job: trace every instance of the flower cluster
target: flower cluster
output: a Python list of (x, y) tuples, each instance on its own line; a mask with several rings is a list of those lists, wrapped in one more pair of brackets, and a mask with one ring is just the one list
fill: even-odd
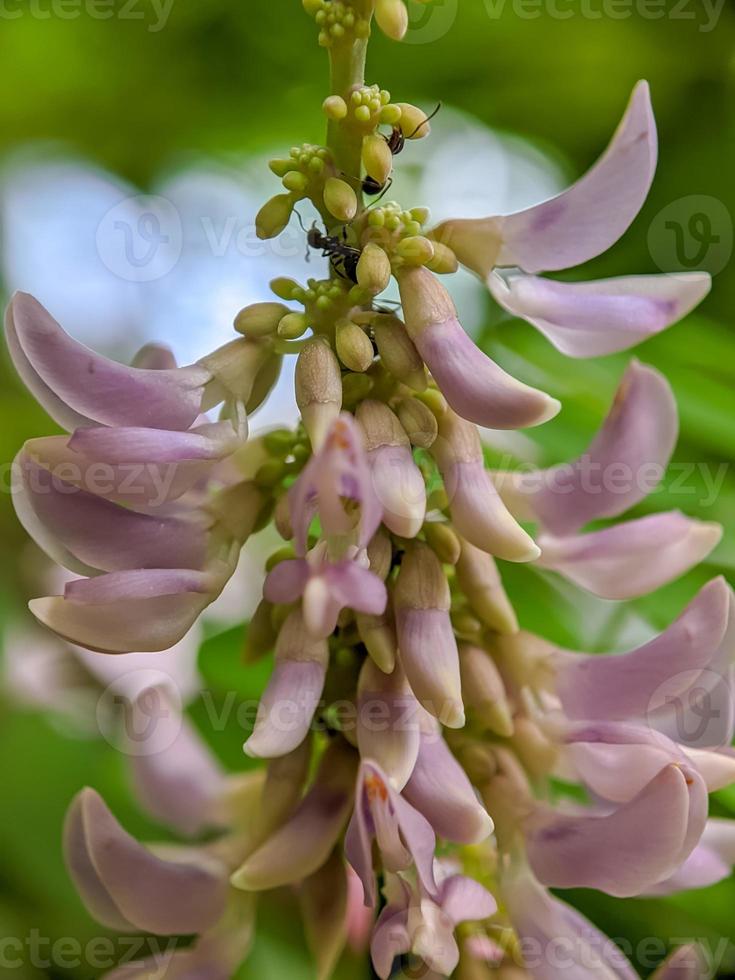
[[(147, 807), (184, 834), (211, 833), (185, 848), (144, 847), (128, 836), (93, 789), (83, 790), (69, 812), (64, 839), (69, 870), (89, 911), (107, 927), (199, 937), (170, 956), (166, 977), (230, 977), (248, 952), (257, 893), (293, 884), (299, 888), (306, 932), (321, 978), (329, 977), (346, 942), (369, 947), (376, 975), (388, 979), (398, 961), (421, 960), (432, 976), (631, 979), (635, 974), (618, 949), (548, 889), (594, 888), (614, 896), (659, 895), (720, 880), (735, 860), (735, 828), (708, 817), (708, 793), (735, 781), (733, 682), (735, 631), (732, 591), (721, 577), (707, 583), (666, 632), (626, 654), (592, 655), (565, 650), (521, 629), (495, 560), (533, 565), (607, 600), (636, 599), (675, 579), (704, 559), (720, 541), (720, 528), (671, 511), (588, 529), (591, 522), (620, 517), (654, 488), (674, 449), (679, 425), (672, 389), (657, 370), (632, 360), (603, 423), (584, 457), (534, 474), (488, 471), (477, 426), (508, 430), (540, 425), (560, 412), (559, 400), (507, 374), (465, 334), (441, 277), (463, 266), (480, 276), (503, 309), (534, 324), (561, 352), (579, 359), (624, 350), (679, 320), (707, 294), (710, 277), (701, 273), (629, 277), (582, 284), (539, 277), (583, 263), (614, 244), (634, 220), (652, 184), (657, 138), (647, 85), (639, 83), (609, 147), (588, 173), (556, 198), (516, 214), (430, 223), (427, 209), (382, 202), (366, 209), (362, 197), (386, 186), (405, 140), (428, 136), (429, 122), (418, 109), (360, 81), (371, 14), (391, 38), (406, 32), (403, 0), (305, 0), (331, 56), (335, 89), (324, 104), (330, 128), (326, 147), (304, 144), (270, 165), (286, 187), (257, 216), (260, 237), (279, 235), (298, 200), (310, 199), (325, 223), (307, 235), (331, 262), (328, 280), (273, 280), (276, 301), (247, 307), (234, 320), (239, 337), (191, 367), (177, 368), (166, 351), (148, 347), (131, 368), (114, 363), (76, 344), (32, 297), (17, 294), (8, 310), (7, 339), (16, 369), (44, 407), (71, 434), (30, 441), (17, 458), (16, 511), (30, 534), (59, 563), (76, 574), (61, 595), (32, 600), (32, 613), (65, 640), (105, 655), (164, 650), (179, 642), (232, 574), (244, 541), (271, 520), (284, 544), (271, 558), (250, 633), (250, 657), (275, 656), (246, 752), (266, 764), (248, 775), (225, 777), (190, 730), (144, 769)], [(300, 426), (247, 437), (247, 418), (263, 400), (292, 352)], [(658, 970), (661, 978), (701, 976), (697, 950), (682, 946)], [(402, 311), (376, 298), (396, 279)], [(638, 477), (621, 485), (605, 476), (621, 469)], [(701, 725), (703, 699), (717, 723)], [(154, 968), (143, 961), (133, 976), (150, 976)], [(222, 404), (218, 422), (206, 413)]]

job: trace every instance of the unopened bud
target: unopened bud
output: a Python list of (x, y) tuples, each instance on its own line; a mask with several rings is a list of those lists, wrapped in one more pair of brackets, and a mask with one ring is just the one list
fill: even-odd
[(368, 545), (367, 552), (371, 571), (384, 581), (387, 577), (392, 566), (393, 549), (390, 538), (383, 528), (379, 528)]
[(348, 110), (347, 104), (341, 96), (333, 95), (326, 98), (323, 103), (323, 109), (328, 118), (335, 121), (340, 121), (346, 117)]
[(435, 253), (434, 244), (427, 238), (423, 236), (417, 235), (404, 238), (400, 241), (396, 247), (396, 254), (402, 258), (406, 264), (414, 266), (420, 266), (428, 264), (433, 258)]
[(387, 405), (377, 400), (368, 400), (363, 402), (358, 406), (355, 414), (364, 436), (365, 449), (369, 453), (382, 446), (408, 446), (408, 439), (397, 417)]
[(450, 593), (446, 577), (440, 561), (428, 545), (417, 541), (409, 545), (403, 557), (399, 574), (394, 589), (395, 608), (424, 609), (439, 609), (447, 612), (450, 607)]
[(364, 372), (370, 367), (374, 356), (373, 346), (363, 329), (356, 324), (348, 320), (343, 320), (336, 325), (336, 351), (340, 360), (349, 370), (357, 372)]
[(430, 261), (426, 262), (427, 268), (438, 274), (453, 274), (458, 270), (459, 266), (458, 260), (453, 250), (444, 244), (432, 239), (434, 254)]
[(355, 613), (355, 620), (360, 639), (366, 648), (370, 657), (379, 669), (388, 674), (395, 668), (397, 649), (397, 640), (392, 616), (387, 609), (384, 615), (374, 616), (362, 613)]
[(398, 103), (401, 109), (400, 127), (403, 133), (406, 138), (415, 139), (421, 139), (429, 135), (431, 128), (430, 123), (425, 112), (417, 106), (406, 103)]
[(493, 660), (485, 650), (471, 644), (463, 643), (459, 648), (463, 698), (465, 705), (472, 713), (472, 720), (484, 730), (489, 730), (502, 737), (510, 737), (514, 730), (513, 720), (507, 701), (505, 689), (501, 676)]
[(386, 289), (390, 281), (391, 273), (391, 265), (387, 253), (378, 245), (371, 242), (366, 245), (362, 252), (357, 265), (357, 278), (359, 286), (374, 295), (381, 293)]
[(345, 406), (352, 406), (368, 396), (372, 388), (374, 383), (372, 378), (363, 373), (351, 373), (345, 375), (343, 379), (343, 398)]
[(346, 182), (336, 177), (331, 177), (326, 180), (324, 191), (324, 203), (328, 211), (339, 221), (347, 222), (353, 219), (357, 211), (358, 202), (355, 190)]
[(392, 39), (398, 41), (404, 37), (408, 28), (408, 12), (403, 0), (376, 0), (375, 13), (376, 21), (383, 32)]
[(286, 300), (292, 300), (294, 297), (294, 291), (300, 290), (301, 288), (298, 282), (288, 277), (277, 277), (270, 281), (270, 288), (273, 293), (280, 298)]
[(288, 224), (294, 207), (294, 199), (290, 193), (283, 193), (273, 197), (261, 208), (256, 217), (256, 235), (262, 240), (274, 238), (282, 232)]
[(474, 610), (486, 626), (502, 634), (512, 634), (518, 632), (518, 622), (512, 606), (506, 594), (494, 560), (491, 556), (470, 544), (462, 539), (460, 556), (456, 566), (457, 580), (465, 596)]
[(303, 173), (299, 171), (291, 171), (283, 177), (282, 182), (284, 187), (296, 195), (303, 196), (308, 185), (308, 177)]
[(246, 410), (248, 414), (254, 413), (266, 399), (272, 390), (279, 378), (283, 359), (281, 355), (271, 352), (263, 365), (256, 375), (250, 396), (245, 403)]
[(443, 522), (429, 521), (424, 526), (423, 530), (427, 542), (442, 563), (454, 565), (459, 558), (461, 550), (460, 540), (457, 535), (449, 525)]
[(295, 161), (291, 158), (286, 159), (276, 158), (269, 161), (268, 166), (272, 173), (281, 178), (283, 178), (287, 173), (291, 172), (295, 169), (296, 165)]
[(556, 747), (535, 722), (528, 718), (521, 717), (516, 719), (511, 743), (521, 762), (532, 778), (540, 778), (547, 775), (554, 766), (556, 762), (558, 752)]
[(374, 179), (382, 186), (386, 183), (391, 174), (393, 166), (393, 155), (387, 141), (382, 135), (376, 133), (367, 135), (364, 139), (362, 149), (362, 160), (364, 168), (367, 174)]
[(235, 318), (234, 325), (235, 330), (248, 337), (257, 338), (273, 334), (276, 330), (280, 321), (289, 311), (287, 307), (280, 303), (272, 302), (261, 302), (246, 307), (239, 312)]
[(435, 416), (425, 404), (417, 399), (410, 397), (402, 400), (397, 407), (397, 412), (400, 422), (413, 445), (420, 448), (429, 449), (436, 439), (438, 432), (438, 424)]
[(306, 342), (297, 359), (295, 374), (295, 386), (296, 400), (314, 452), (320, 448), (332, 423), (339, 415), (342, 404), (342, 385), (339, 364), (329, 344), (323, 338), (315, 338)]
[(416, 391), (423, 391), (427, 384), (426, 372), (423, 361), (407, 333), (404, 325), (400, 319), (392, 315), (385, 315), (375, 319), (373, 328), (376, 344), (385, 368), (397, 379)]
[(290, 507), (288, 499), (288, 495), (284, 493), (277, 501), (274, 512), (274, 523), (277, 531), (284, 540), (291, 540), (294, 534), (291, 522), (290, 511)]
[(296, 339), (300, 337), (305, 333), (309, 326), (309, 317), (304, 313), (298, 313), (290, 312), (283, 316), (277, 325), (277, 333), (280, 338), (288, 340)]
[(273, 605), (263, 598), (258, 605), (249, 622), (243, 655), (244, 663), (251, 664), (256, 662), (273, 650), (277, 636), (277, 631), (273, 628), (272, 617)]

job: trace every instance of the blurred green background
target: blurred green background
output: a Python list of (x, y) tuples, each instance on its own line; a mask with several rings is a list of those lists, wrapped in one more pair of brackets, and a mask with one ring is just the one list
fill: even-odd
[[(675, 507), (728, 525), (724, 540), (706, 566), (647, 599), (626, 606), (583, 600), (550, 580), (519, 569), (503, 569), (523, 624), (574, 648), (612, 649), (641, 628), (658, 630), (669, 623), (707, 577), (734, 571), (735, 459), (735, 279), (728, 273), (735, 195), (735, 124), (734, 103), (735, 9), (727, 3), (716, 12), (697, 0), (645, 5), (643, 0), (536, 3), (531, 0), (435, 0), (434, 9), (412, 4), (411, 44), (396, 44), (374, 32), (368, 80), (390, 89), (395, 100), (462, 111), (481, 125), (527, 139), (565, 180), (575, 177), (595, 159), (608, 140), (637, 78), (650, 80), (660, 135), (660, 164), (650, 199), (623, 241), (580, 273), (595, 277), (685, 268), (658, 217), (668, 207), (688, 236), (689, 257), (702, 245), (697, 216), (705, 215), (710, 228), (699, 265), (715, 273), (713, 291), (698, 312), (634, 353), (667, 373), (679, 400), (682, 428), (675, 469), (639, 512)], [(147, 192), (194, 161), (244, 174), (262, 157), (303, 141), (320, 142), (325, 125), (319, 106), (326, 92), (326, 59), (298, 0), (174, 0), (166, 19), (146, 0), (106, 7), (110, 19), (93, 18), (84, 3), (7, 2), (0, 11), (0, 156), (15, 167), (56, 158), (87, 161)], [(83, 942), (103, 934), (87, 916), (66, 879), (58, 845), (64, 812), (72, 795), (85, 783), (97, 786), (126, 826), (141, 836), (165, 836), (137, 812), (130, 798), (124, 762), (107, 742), (87, 737), (51, 713), (20, 705), (0, 691), (0, 937), (73, 937)], [(568, 362), (527, 326), (505, 320), (479, 292), (474, 300), (480, 341), (509, 369), (563, 400), (563, 414), (512, 451), (547, 463), (579, 454), (603, 417), (628, 357), (624, 354), (591, 362)], [(580, 892), (573, 900), (604, 930), (635, 943), (647, 937), (735, 940), (735, 882), (663, 901), (620, 901)], [(263, 908), (261, 930), (242, 977), (311, 977), (292, 897), (282, 893), (277, 906)], [(25, 599), (38, 588), (34, 563), (6, 492), (0, 498), (0, 595), (9, 644), (23, 624)], [(3, 210), (6, 288), (19, 285), (13, 250), (27, 246), (24, 236), (45, 236), (42, 263), (25, 263), (21, 285), (31, 290), (75, 257), (62, 227), (44, 231), (43, 210), (56, 204), (52, 181), (36, 194), (31, 229), (11, 233)], [(244, 626), (220, 632), (212, 625), (199, 664), (215, 701), (233, 689), (243, 698), (257, 696), (267, 668), (243, 668), (239, 658)], [(25, 439), (51, 431), (51, 425), (25, 392), (4, 358), (0, 364), (0, 462), (8, 464)], [(99, 348), (130, 354), (127, 337), (106, 332), (117, 299), (87, 295), (84, 277), (66, 276), (68, 295), (99, 324), (99, 338), (88, 325), (83, 338)], [(191, 711), (219, 755), (233, 769), (243, 768), (243, 730), (233, 722), (225, 732), (210, 732), (201, 702)], [(36, 967), (28, 961), (7, 976), (25, 978), (99, 975), (87, 964), (67, 969), (57, 955), (47, 967)], [(492, 190), (497, 174), (477, 157), (477, 187)], [(735, 792), (724, 791), (713, 804), (714, 812), (735, 816)], [(432, 152), (428, 141), (405, 152), (409, 168)], [(730, 947), (720, 975), (735, 969), (735, 947)], [(221, 322), (229, 322), (238, 306), (222, 302)], [(276, 194), (278, 183), (264, 171), (262, 188)], [(409, 200), (406, 204), (442, 207), (436, 200)], [(449, 193), (454, 177), (449, 167), (441, 176)], [(348, 964), (344, 976), (363, 974)]]

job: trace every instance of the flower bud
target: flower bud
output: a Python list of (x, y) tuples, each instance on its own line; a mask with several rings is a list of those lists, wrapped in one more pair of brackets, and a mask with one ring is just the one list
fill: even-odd
[(374, 383), (372, 378), (363, 373), (351, 373), (345, 375), (343, 379), (343, 401), (346, 406), (353, 406), (366, 397), (372, 389)]
[(339, 364), (329, 344), (322, 338), (315, 338), (306, 342), (297, 359), (295, 374), (295, 387), (296, 399), (312, 448), (316, 452), (322, 445), (328, 430), (340, 412), (342, 404), (342, 385)]
[(376, 344), (385, 368), (397, 379), (416, 391), (423, 391), (427, 384), (426, 373), (423, 362), (415, 346), (409, 337), (401, 320), (393, 315), (383, 315), (375, 319), (373, 327)]
[(305, 313), (289, 312), (280, 319), (277, 328), (277, 333), (280, 338), (285, 339), (296, 339), (302, 336), (308, 328), (309, 324), (309, 318)]
[(270, 288), (273, 293), (280, 298), (286, 300), (292, 300), (294, 297), (294, 291), (302, 289), (297, 281), (287, 277), (277, 277), (270, 281)]
[(255, 223), (257, 236), (262, 240), (274, 238), (282, 232), (288, 224), (294, 207), (294, 199), (290, 193), (284, 193), (275, 196), (265, 203), (257, 214)]
[(246, 307), (239, 312), (235, 318), (234, 325), (235, 330), (244, 335), (251, 338), (257, 338), (273, 334), (276, 330), (280, 321), (289, 311), (287, 307), (280, 303), (272, 302), (261, 302)]
[(330, 177), (326, 181), (324, 189), (324, 203), (328, 211), (339, 221), (347, 222), (353, 219), (357, 211), (358, 202), (355, 191), (349, 184), (337, 177)]
[(369, 368), (373, 360), (374, 353), (372, 344), (364, 331), (356, 324), (348, 320), (341, 320), (336, 327), (336, 352), (341, 362), (349, 369), (356, 372), (364, 372)]
[(417, 235), (404, 238), (397, 245), (395, 250), (397, 255), (404, 260), (406, 264), (414, 266), (420, 266), (428, 264), (434, 257), (435, 252), (434, 245), (429, 239), (423, 236)]
[(436, 439), (438, 432), (438, 423), (435, 415), (424, 403), (412, 397), (403, 399), (398, 405), (397, 412), (401, 424), (413, 445), (420, 448), (429, 449)]
[(512, 634), (518, 631), (518, 622), (512, 606), (506, 594), (495, 563), (492, 557), (464, 540), (461, 540), (461, 553), (456, 565), (457, 580), (470, 605), (486, 626), (502, 634)]
[(474, 645), (463, 643), (459, 648), (462, 689), (465, 704), (472, 713), (472, 719), (484, 730), (489, 730), (502, 737), (510, 737), (514, 730), (513, 719), (507, 702), (505, 688), (499, 672), (493, 660), (485, 651)]
[(408, 28), (408, 12), (403, 0), (376, 0), (375, 17), (380, 28), (389, 38), (398, 41), (404, 37)]
[(245, 404), (246, 410), (248, 414), (254, 413), (266, 399), (275, 385), (279, 377), (282, 364), (282, 356), (271, 351), (265, 362), (256, 375), (250, 397)]
[(285, 189), (297, 195), (302, 196), (305, 194), (308, 184), (308, 177), (303, 173), (299, 171), (291, 171), (282, 178), (282, 183)]
[(363, 250), (357, 265), (357, 280), (360, 287), (368, 291), (373, 295), (377, 295), (385, 290), (390, 282), (391, 272), (391, 265), (387, 253), (379, 246), (372, 242), (367, 244)]
[(366, 648), (370, 657), (379, 669), (386, 673), (391, 673), (395, 667), (397, 648), (397, 643), (392, 613), (387, 610), (381, 615), (377, 616), (361, 613), (355, 613), (355, 621), (360, 639)]
[(398, 103), (401, 109), (400, 127), (405, 137), (412, 139), (421, 139), (429, 135), (431, 128), (427, 115), (423, 110), (416, 106), (406, 103)]
[(419, 752), (420, 742), (419, 708), (407, 682), (404, 672), (398, 664), (391, 673), (382, 672), (368, 657), (363, 663), (358, 682), (357, 742), (361, 757), (375, 760), (398, 791), (402, 790), (408, 781), (415, 767)]
[(435, 521), (430, 521), (424, 524), (424, 535), (427, 542), (442, 563), (455, 565), (460, 556), (461, 546), (458, 536), (448, 524)]
[(340, 121), (346, 117), (348, 110), (347, 104), (341, 96), (333, 95), (326, 98), (323, 103), (323, 109), (328, 118), (334, 121)]
[(436, 240), (432, 240), (434, 253), (432, 258), (426, 262), (426, 267), (437, 274), (453, 274), (458, 270), (459, 266), (458, 260), (453, 250), (444, 244)]
[(285, 159), (275, 158), (268, 162), (269, 170), (281, 179), (288, 173), (293, 171), (297, 165), (292, 158)]
[(274, 512), (274, 523), (277, 531), (284, 540), (290, 541), (294, 535), (290, 515), (290, 509), (287, 494), (283, 494), (277, 501)]
[(245, 664), (253, 664), (273, 650), (277, 636), (277, 632), (274, 628), (272, 620), (273, 605), (266, 600), (262, 599), (252, 616), (248, 625), (243, 658)]
[(370, 570), (376, 574), (382, 581), (386, 580), (392, 566), (393, 550), (390, 538), (383, 528), (379, 528), (371, 540), (367, 547), (367, 552), (370, 565)]
[(387, 141), (382, 135), (376, 133), (367, 135), (364, 139), (362, 149), (362, 161), (366, 173), (380, 184), (385, 185), (393, 170), (393, 155)]
[(524, 767), (532, 778), (540, 778), (548, 775), (555, 764), (557, 756), (557, 748), (536, 723), (527, 718), (521, 717), (516, 719), (514, 726), (514, 732), (511, 739), (512, 746)]

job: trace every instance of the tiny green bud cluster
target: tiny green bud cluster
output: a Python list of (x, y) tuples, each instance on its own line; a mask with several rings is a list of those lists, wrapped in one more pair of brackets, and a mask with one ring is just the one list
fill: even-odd
[(303, 6), (307, 13), (313, 17), (319, 29), (318, 41), (321, 46), (327, 48), (343, 43), (351, 43), (354, 39), (370, 37), (370, 23), (345, 0), (303, 0)]

